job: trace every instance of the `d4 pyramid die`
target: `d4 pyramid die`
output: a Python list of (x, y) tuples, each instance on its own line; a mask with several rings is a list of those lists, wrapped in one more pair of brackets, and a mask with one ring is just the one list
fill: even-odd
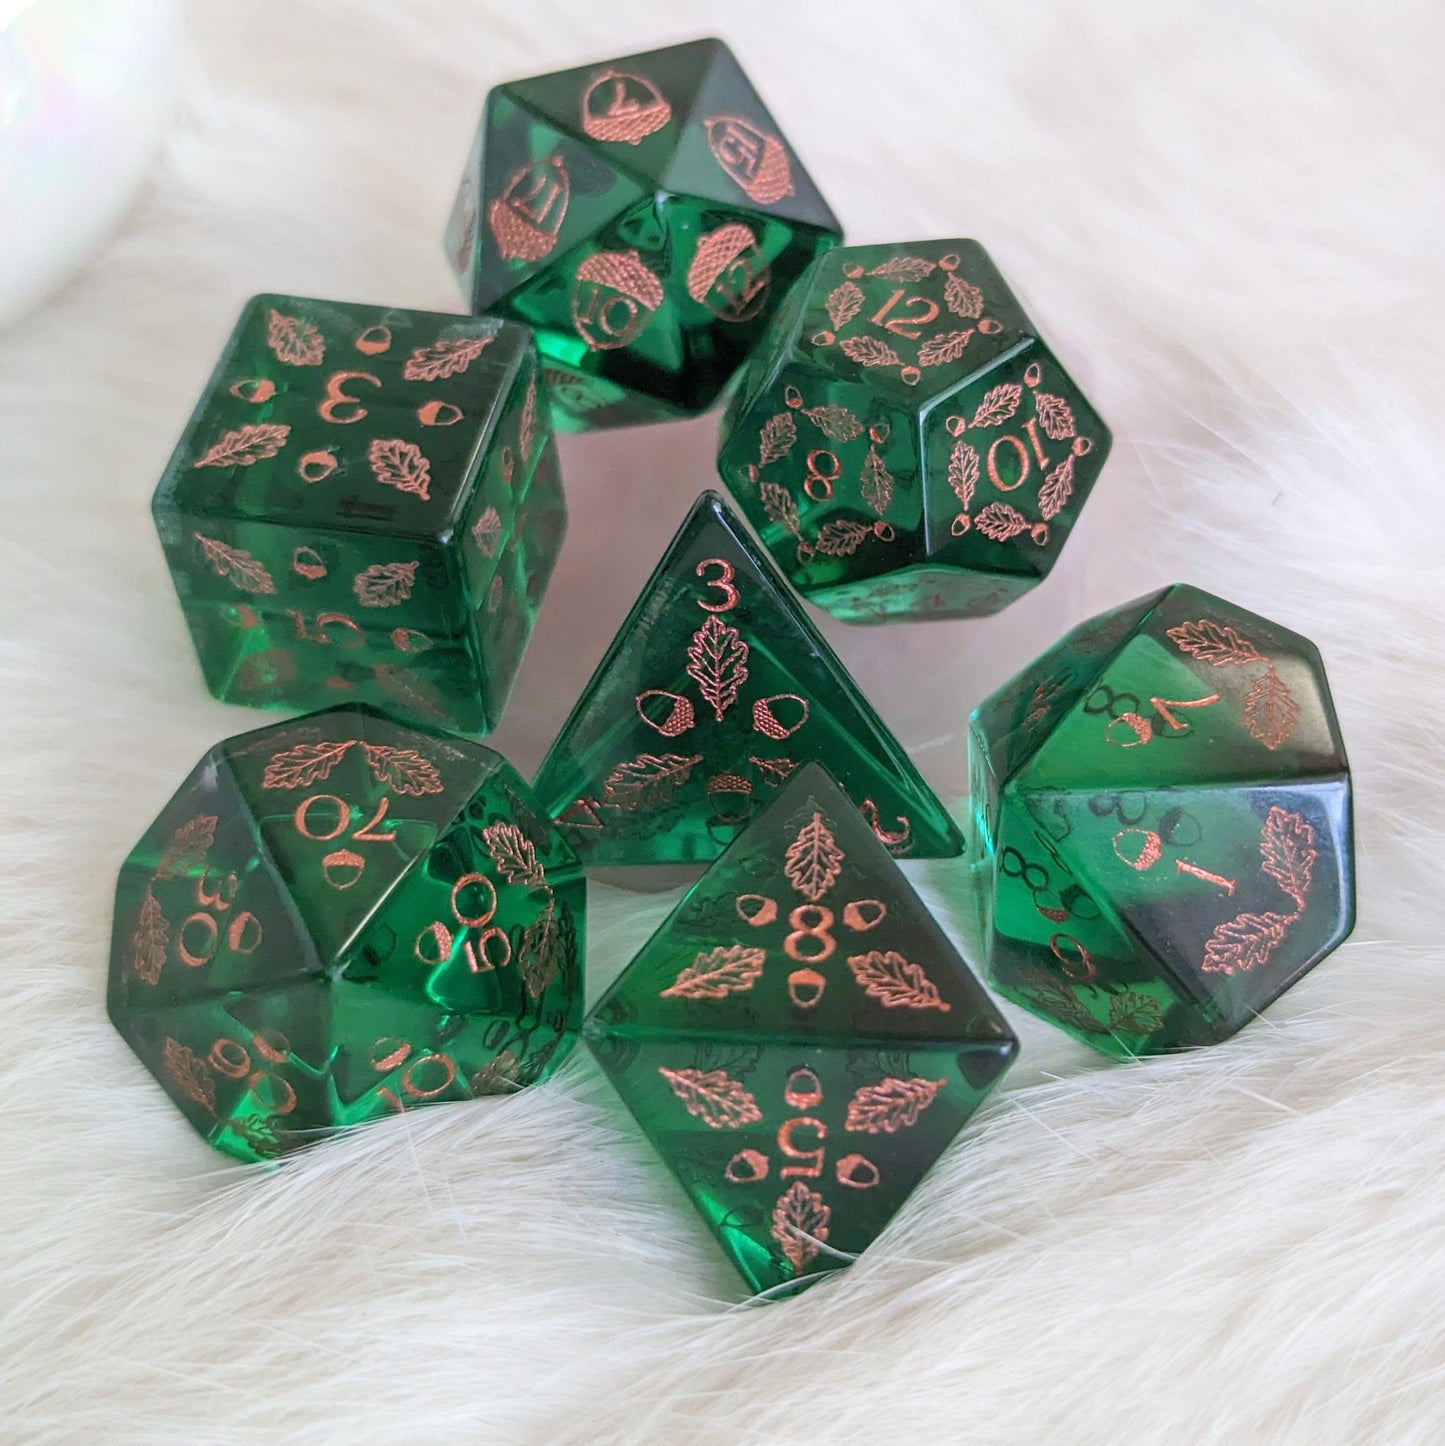
[(1011, 1063), (1018, 1042), (878, 839), (819, 765), (799, 771), (681, 902), (590, 1014), (583, 1035), (624, 1101), (754, 1292), (798, 1285), (848, 1263), (873, 1241)]
[(970, 727), (970, 765), (990, 979), (1000, 991), (1108, 1054), (1149, 1053), (1222, 1041), (1247, 1023), (1349, 935), (1354, 916), (1351, 786), (1347, 761), (1319, 652), (1307, 639), (1191, 586), (1174, 586), (1113, 610), (1077, 628), (976, 709)]
[(738, 379), (722, 430), (718, 463), (720, 475), (792, 584), (812, 602), (847, 622), (979, 616), (996, 612), (1042, 580), (1053, 566), (1110, 451), (1110, 432), (1043, 340), (983, 248), (971, 240), (840, 248), (818, 259), (800, 281)]
[(807, 617), (798, 601), (717, 494), (701, 495), (638, 598), (542, 764), (533, 787), (586, 864), (688, 863), (713, 859), (804, 761), (822, 760), (890, 848), (900, 856), (932, 857), (957, 855), (963, 842), (952, 820)]
[(704, 40), (502, 85), (490, 92), (447, 231), (446, 248), (471, 307), (524, 322), (537, 332), (558, 425), (576, 430), (692, 416), (712, 405), (808, 262), (839, 238), (839, 225), (725, 44)]
[(572, 1047), (581, 1019), (585, 883), (577, 859), (508, 763), (480, 745), (429, 730), (405, 728), (367, 709), (342, 707), (226, 740), (209, 751), (126, 860), (117, 887), (108, 999), (112, 1022), (196, 1128), (220, 1149), (247, 1160), (271, 1158), (337, 1127), (432, 1103), (512, 1090), (545, 1076)]

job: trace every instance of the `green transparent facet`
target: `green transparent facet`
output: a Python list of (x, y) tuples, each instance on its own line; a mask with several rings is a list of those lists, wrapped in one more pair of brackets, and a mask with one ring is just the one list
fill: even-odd
[(154, 496), (154, 517), (209, 688), (226, 702), (304, 709), (340, 701), (378, 703), (401, 715), (476, 734), (493, 728), (504, 705), (565, 527), (555, 448), (532, 342), (521, 328), (497, 320), (332, 303), (285, 296), (259, 296), (246, 306)]
[(818, 764), (804, 767), (698, 882), (595, 1007), (583, 1029), (588, 1043), (623, 1099), (753, 1290), (795, 1286), (848, 1263), (874, 1240), (1012, 1061), (1017, 1041), (889, 855)]
[(990, 978), (1003, 993), (1109, 1054), (1138, 1054), (1217, 1042), (1239, 1030), (1348, 935), (1354, 914), (1350, 775), (1319, 653), (1308, 640), (1198, 589), (1178, 585), (1106, 613), (1071, 633), (975, 710), (971, 727), (971, 774)]
[(557, 425), (576, 430), (668, 420), (697, 414), (711, 406), (764, 331), (768, 320), (810, 261), (838, 239), (839, 226), (726, 46), (704, 40), (508, 84), (491, 91), (448, 227), (445, 247), (472, 307), (521, 321), (536, 331)]
[(963, 844), (952, 820), (807, 617), (792, 593), (717, 494), (704, 493), (669, 546), (545, 758), (533, 787), (588, 864), (688, 863), (714, 859), (803, 762), (822, 760), (895, 854), (921, 857), (954, 856)]
[(429, 1103), (513, 1090), (548, 1074), (574, 1043), (581, 1018), (585, 881), (576, 857), (506, 760), (479, 745), (434, 731), (402, 726), (370, 710), (342, 707), (226, 740), (208, 753), (125, 861), (117, 889), (108, 1001), (112, 1022), (198, 1130), (216, 1146), (245, 1160), (268, 1159), (339, 1127)]
[(1005, 606), (1047, 576), (1110, 450), (1110, 433), (1040, 337), (983, 249), (973, 241), (948, 240), (834, 250), (811, 265), (740, 376), (723, 428), (718, 471), (794, 586), (834, 616), (849, 622), (986, 615)]

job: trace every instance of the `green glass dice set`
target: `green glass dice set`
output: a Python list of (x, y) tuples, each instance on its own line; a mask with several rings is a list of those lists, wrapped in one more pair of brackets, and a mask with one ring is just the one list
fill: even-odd
[[(447, 247), (475, 314), (462, 316), (260, 295), (246, 307), (154, 496), (156, 523), (209, 689), (225, 701), (313, 712), (211, 748), (125, 861), (118, 886), (108, 1002), (114, 1024), (200, 1132), (238, 1158), (265, 1161), (341, 1126), (426, 1104), (513, 1090), (547, 1076), (581, 1035), (753, 1291), (794, 1290), (866, 1249), (1011, 1063), (1015, 1037), (894, 860), (969, 855), (980, 946), (994, 988), (1103, 1052), (1128, 1057), (1225, 1040), (1345, 938), (1353, 919), (1350, 775), (1318, 651), (1304, 638), (1191, 587), (1172, 586), (1083, 623), (977, 708), (970, 726), (971, 813), (967, 841), (804, 613), (799, 594), (846, 621), (986, 616), (1047, 575), (1108, 453), (1110, 435), (974, 241), (839, 248), (840, 227), (726, 47), (706, 40), (494, 89), (448, 226)], [(554, 427), (579, 430), (696, 415), (731, 388), (717, 467), (760, 547), (717, 493), (697, 499), (528, 787), (500, 756), (473, 741), (500, 717), (566, 529)], [(582, 1022), (585, 865), (700, 863), (708, 869)]]

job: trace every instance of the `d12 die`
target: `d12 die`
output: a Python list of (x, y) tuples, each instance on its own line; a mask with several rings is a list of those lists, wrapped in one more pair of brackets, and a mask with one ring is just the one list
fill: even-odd
[(626, 618), (541, 766), (533, 787), (587, 864), (688, 863), (713, 859), (804, 761), (823, 760), (894, 853), (921, 857), (957, 855), (963, 844), (957, 827), (783, 582), (717, 494), (701, 495)]
[(218, 1147), (245, 1160), (272, 1157), (332, 1129), (425, 1104), (515, 1089), (547, 1074), (573, 1045), (581, 1018), (585, 883), (576, 858), (508, 763), (479, 744), (397, 724), (370, 710), (342, 707), (225, 740), (207, 754), (126, 859), (118, 883), (107, 1003), (115, 1026), (197, 1129)]
[(247, 304), (154, 496), (154, 516), (208, 686), (219, 699), (262, 707), (312, 708), (339, 701), (376, 702), (401, 715), (478, 734), (496, 725), (566, 529), (555, 444), (531, 340), (523, 328), (494, 320), (262, 295)]
[(971, 721), (971, 769), (975, 821), (987, 870), (985, 923), (990, 978), (1003, 993), (1107, 1053), (1146, 1053), (1217, 1042), (1238, 1030), (1348, 936), (1354, 916), (1350, 775), (1319, 652), (1308, 640), (1193, 587), (1175, 586), (1111, 611), (1076, 629), (977, 709)]
[(1109, 452), (1110, 433), (1043, 341), (983, 249), (969, 240), (837, 249), (812, 265), (741, 375), (724, 424), (718, 464), (722, 477), (790, 580), (809, 600), (848, 622), (995, 613), (1048, 575)]
[(705, 40), (503, 85), (490, 93), (448, 229), (446, 247), (472, 308), (521, 320), (536, 330), (559, 426), (583, 429), (671, 419), (701, 413), (713, 404), (807, 263), (839, 237), (838, 224), (726, 46)]
[(820, 766), (804, 767), (694, 887), (591, 1012), (583, 1034), (623, 1099), (753, 1290), (794, 1285), (846, 1264), (872, 1242), (1013, 1060), (1017, 1041), (887, 852)]

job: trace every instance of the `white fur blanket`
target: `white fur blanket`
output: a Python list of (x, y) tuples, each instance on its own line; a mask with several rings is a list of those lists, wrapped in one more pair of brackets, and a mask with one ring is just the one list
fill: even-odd
[[(1439, 416), (1445, 12), (1436, 0), (1090, 0), (891, 0), (890, 4), (589, 0), (196, 0), (182, 105), (151, 184), (104, 255), (50, 304), (0, 340), (0, 1440), (31, 1442), (1175, 1442), (1430, 1443), (1445, 1439), (1445, 1014), (1439, 914), (1445, 710), (1440, 634), (1445, 526)], [(457, 308), (438, 238), (484, 91), (496, 81), (722, 30), (857, 241), (966, 234), (984, 240), (1117, 432), (1117, 448), (1054, 577), (998, 619), (827, 632), (938, 789), (960, 801), (968, 708), (1075, 620), (1166, 581), (1193, 580), (1316, 638), (1326, 655), (1357, 780), (1361, 907), (1355, 937), (1242, 1036), (1212, 1052), (1112, 1065), (1016, 1010), (1022, 1060), (873, 1250), (843, 1276), (791, 1302), (737, 1310), (738, 1282), (585, 1055), (524, 1096), (422, 1112), (351, 1134), (266, 1171), (229, 1164), (194, 1135), (106, 1023), (103, 990), (113, 872), (141, 829), (212, 740), (268, 721), (205, 696), (146, 511), (153, 484), (241, 299), (257, 289)], [(498, 745), (530, 771), (686, 504), (711, 480), (715, 419), (567, 441), (571, 535)], [(596, 887), (588, 925), (594, 997), (675, 898)], [(946, 899), (955, 866), (917, 865), (930, 899)]]

